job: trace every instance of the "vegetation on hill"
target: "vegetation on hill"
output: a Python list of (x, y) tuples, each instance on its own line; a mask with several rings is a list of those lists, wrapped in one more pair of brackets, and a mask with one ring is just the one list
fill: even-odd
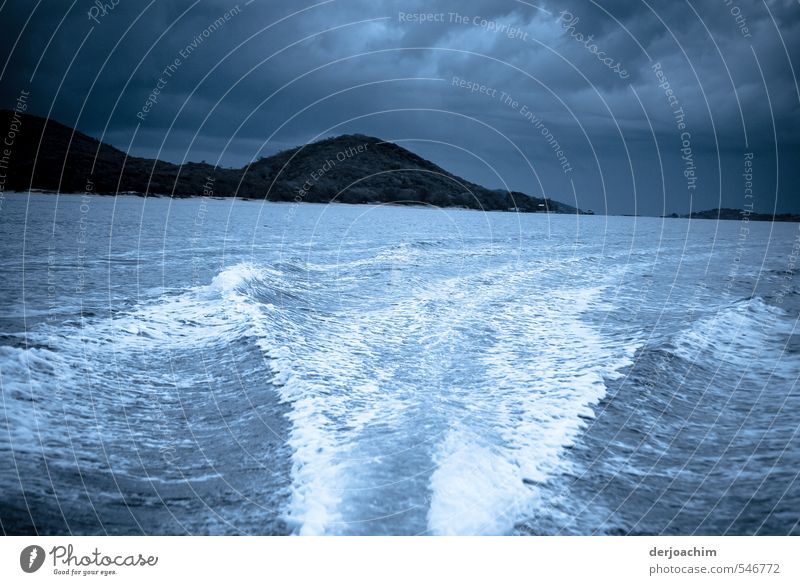
[[(135, 193), (181, 197), (204, 195), (265, 199), (279, 201), (418, 204), (491, 210), (516, 210), (528, 212), (582, 213), (576, 208), (550, 199), (533, 197), (521, 192), (491, 190), (456, 176), (396, 144), (360, 134), (338, 136), (305, 145), (263, 158), (239, 169), (220, 168), (204, 163), (173, 164), (159, 160), (128, 156), (124, 152), (55, 121), (22, 114), (6, 173), (6, 190), (37, 189), (64, 193), (91, 191), (98, 194)], [(14, 113), (0, 110), (0, 125), (7, 127)]]

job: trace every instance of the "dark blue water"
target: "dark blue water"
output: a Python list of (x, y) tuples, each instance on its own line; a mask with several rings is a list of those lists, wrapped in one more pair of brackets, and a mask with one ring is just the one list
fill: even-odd
[(11, 194), (0, 209), (0, 374), (3, 415), (0, 419), (0, 520), (4, 533), (289, 534), (781, 534), (800, 533), (800, 336), (800, 282), (794, 269), (800, 246), (799, 224), (501, 213), (378, 206), (298, 205), (207, 199), (180, 200)]

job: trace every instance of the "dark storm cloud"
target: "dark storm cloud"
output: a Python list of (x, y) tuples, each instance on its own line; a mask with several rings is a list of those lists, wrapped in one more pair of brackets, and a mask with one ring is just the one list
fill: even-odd
[[(20, 90), (31, 91), (31, 113), (48, 115), (137, 154), (179, 161), (204, 159), (232, 166), (320, 136), (356, 131), (395, 140), (471, 180), (555, 197), (596, 211), (658, 213), (721, 206), (744, 207), (741, 163), (746, 152), (754, 152), (758, 210), (800, 211), (797, 171), (799, 99), (792, 63), (799, 63), (800, 7), (793, 1), (753, 3), (707, 0), (703, 2), (547, 1), (374, 2), (346, 0), (303, 4), (285, 1), (185, 1), (144, 3), (122, 0), (104, 10), (88, 0), (71, 2), (44, 1), (38, 4), (6, 1), (0, 13), (2, 57), (9, 56), (0, 91), (3, 107), (12, 107)], [(662, 86), (665, 78), (683, 110), (682, 129)], [(689, 181), (683, 132), (689, 132), (689, 152), (695, 186)], [(454, 77), (486, 88), (479, 93), (453, 83)], [(438, 14), (431, 22), (412, 22), (413, 14)], [(143, 113), (148, 97), (158, 88), (156, 102)], [(652, 67), (657, 62), (665, 76), (660, 81)]]

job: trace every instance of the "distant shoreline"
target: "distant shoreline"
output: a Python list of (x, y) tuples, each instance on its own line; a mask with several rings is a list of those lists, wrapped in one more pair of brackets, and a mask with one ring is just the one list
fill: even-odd
[[(356, 203), (341, 201), (320, 202), (316, 201), (300, 201), (302, 202), (274, 200), (250, 197), (234, 196), (176, 195), (136, 192), (105, 193), (61, 192), (50, 190), (32, 189), (28, 191), (5, 191), (7, 195), (23, 195), (32, 194), (68, 196), (127, 197), (165, 199), (207, 199), (223, 201), (231, 200), (289, 205), (307, 204), (322, 205), (370, 206), (387, 206), (405, 208), (456, 210), (479, 212), (516, 213), (523, 215), (579, 215), (583, 217), (628, 217), (634, 219), (644, 218), (655, 219), (676, 219), (698, 221), (704, 220), (713, 221), (743, 221), (743, 217), (732, 217), (725, 212), (717, 216), (708, 216), (718, 212), (718, 210), (709, 210), (681, 215), (676, 214), (666, 215), (647, 215), (588, 213), (538, 212), (489, 209), (484, 210), (467, 207), (448, 206), (440, 207), (428, 203), (378, 202)], [(749, 213), (746, 221), (790, 223), (800, 223), (800, 214), (778, 214), (774, 216), (758, 213)], [(723, 212), (735, 211), (744, 214), (742, 210), (723, 210)]]

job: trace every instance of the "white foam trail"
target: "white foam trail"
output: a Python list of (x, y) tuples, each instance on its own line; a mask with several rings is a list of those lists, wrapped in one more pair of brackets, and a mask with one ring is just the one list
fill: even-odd
[[(427, 398), (424, 389), (403, 380), (404, 369), (421, 354), (426, 360), (442, 341), (440, 333), (459, 321), (456, 313), (468, 313), (466, 305), (454, 304), (447, 315), (440, 315), (426, 307), (438, 300), (452, 298), (461, 282), (458, 278), (448, 282), (438, 282), (431, 291), (422, 285), (411, 294), (405, 290), (402, 303), (380, 302), (370, 309), (344, 307), (332, 315), (275, 311), (269, 318), (280, 332), (281, 346), (275, 351), (275, 335), (265, 331), (258, 335), (268, 343), (264, 350), (272, 357), (271, 367), (276, 373), (273, 381), (283, 400), (293, 405), (289, 415), (292, 426), (288, 443), (293, 450), (292, 495), (287, 518), (297, 533), (304, 535), (346, 532), (353, 517), (363, 513), (363, 495), (382, 483), (373, 476), (380, 463), (365, 453), (377, 438), (371, 435), (372, 425), (397, 430), (399, 440), (418, 440), (407, 425), (414, 422), (406, 412)], [(391, 459), (399, 445), (387, 444), (381, 451), (381, 458)], [(403, 345), (410, 339), (423, 341), (425, 347)], [(377, 264), (387, 261), (382, 253), (372, 260)], [(416, 353), (402, 354), (410, 348)], [(383, 502), (390, 509), (393, 502)]]
[(511, 531), (515, 523), (533, 512), (539, 500), (538, 486), (554, 474), (565, 469), (564, 447), (571, 445), (584, 424), (580, 417), (593, 417), (591, 406), (603, 397), (606, 391), (604, 376), (614, 376), (617, 369), (629, 364), (636, 345), (615, 345), (580, 320), (580, 313), (589, 308), (600, 289), (575, 289), (568, 291), (551, 291), (545, 296), (507, 306), (491, 318), (497, 341), (482, 359), (486, 369), (486, 386), (472, 388), (465, 400), (471, 400), (482, 421), (466, 419), (453, 426), (435, 455), (437, 466), (431, 480), (432, 499), (428, 517), (429, 530), (435, 534), (504, 534)]
[[(292, 316), (281, 314), (274, 323), (280, 323), (282, 344), (278, 349), (271, 349), (275, 337), (265, 332), (260, 335), (271, 358), (270, 366), (275, 373), (273, 381), (282, 400), (293, 405), (288, 416), (292, 424), (288, 443), (293, 450), (292, 493), (287, 519), (299, 535), (317, 535), (334, 531), (347, 520), (339, 513), (342, 500), (347, 491), (351, 473), (355, 473), (351, 451), (361, 432), (375, 420), (385, 425), (401, 417), (408, 403), (404, 401), (397, 388), (386, 389), (382, 386), (391, 376), (391, 365), (380, 364), (376, 354), (367, 344), (367, 340), (374, 340), (380, 325), (379, 315), (363, 313), (349, 315), (344, 319), (329, 319), (313, 327), (305, 327), (296, 314)], [(391, 335), (378, 335), (382, 340), (391, 339)]]
[[(678, 356), (692, 363), (737, 364), (743, 374), (751, 373), (763, 381), (766, 376), (779, 375), (790, 381), (797, 375), (798, 361), (797, 356), (784, 354), (784, 347), (790, 335), (796, 334), (796, 326), (783, 309), (768, 304), (758, 297), (737, 302), (695, 322), (689, 327), (672, 338), (672, 351)], [(740, 368), (741, 363), (749, 364), (747, 368)]]
[[(340, 306), (333, 312), (323, 312), (331, 296), (323, 283), (318, 290), (295, 274), (241, 263), (221, 271), (209, 284), (135, 308), (126, 314), (88, 322), (81, 342), (64, 340), (54, 363), (87, 350), (89, 362), (100, 364), (114, 361), (104, 354), (136, 355), (231, 343), (246, 335), (255, 340), (267, 360), (279, 398), (290, 405), (288, 446), (293, 450), (291, 495), (285, 517), (299, 535), (347, 531), (347, 523), (364, 515), (364, 501), (378, 484), (403, 480), (403, 474), (429, 473), (433, 461), (428, 529), (436, 533), (505, 533), (535, 505), (537, 495), (531, 484), (544, 481), (561, 466), (563, 449), (580, 432), (580, 418), (605, 392), (602, 377), (620, 365), (621, 348), (613, 348), (578, 317), (597, 302), (598, 290), (548, 291), (537, 298), (524, 270), (503, 264), (497, 269), (444, 280), (414, 280), (414, 287), (396, 286), (371, 306)], [(129, 407), (133, 417), (147, 409), (153, 394), (133, 386), (113, 397), (116, 407)], [(25, 354), (23, 367), (45, 376), (46, 350), (7, 350)], [(13, 427), (34, 445), (35, 428), (14, 422)], [(170, 400), (168, 372), (164, 372), (158, 400)], [(431, 456), (424, 444), (440, 437), (442, 442)], [(391, 512), (391, 501), (383, 501), (376, 513)], [(396, 453), (396, 440), (415, 452)], [(120, 417), (106, 416), (107, 425), (122, 424)], [(383, 254), (372, 260), (381, 265), (391, 258)], [(412, 505), (425, 496), (422, 492), (411, 497)], [(285, 293), (295, 305), (281, 304)], [(469, 360), (471, 368), (461, 369), (461, 360)], [(124, 429), (104, 431), (125, 435)], [(529, 279), (540, 276), (527, 270)]]

